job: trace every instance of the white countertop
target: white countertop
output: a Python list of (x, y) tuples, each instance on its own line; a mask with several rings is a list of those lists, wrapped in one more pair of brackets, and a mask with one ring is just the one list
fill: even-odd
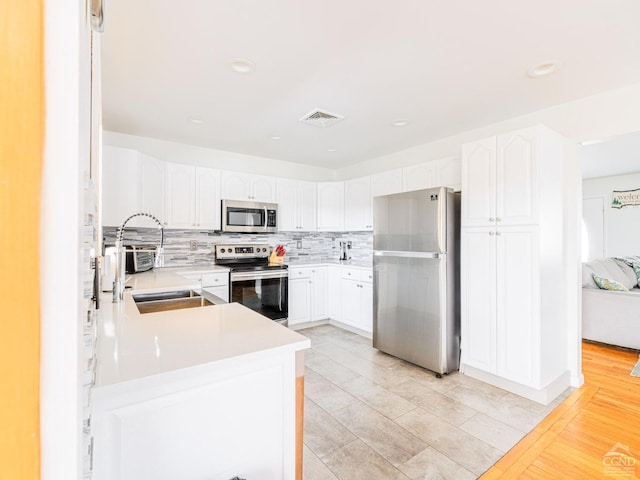
[(111, 294), (102, 295), (101, 319), (98, 323), (96, 380), (95, 387), (103, 387), (204, 364), (272, 351), (287, 349), (293, 352), (310, 347), (309, 339), (237, 303), (144, 314), (140, 314), (131, 293), (155, 292), (175, 289), (200, 288), (198, 284), (181, 276), (176, 272), (195, 273), (190, 267), (177, 267), (170, 269), (164, 268), (134, 275), (126, 283), (134, 288), (125, 292), (124, 302), (117, 304), (111, 303)]

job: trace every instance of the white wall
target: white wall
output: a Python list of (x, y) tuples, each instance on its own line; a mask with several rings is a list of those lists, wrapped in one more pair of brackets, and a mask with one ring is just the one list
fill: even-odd
[(316, 167), (272, 159), (207, 148), (150, 138), (105, 131), (103, 137), (103, 144), (134, 149), (158, 159), (170, 162), (190, 164), (220, 169), (304, 180), (323, 181), (329, 181), (334, 179), (334, 171), (326, 168)]
[(627, 206), (619, 209), (611, 207), (613, 190), (627, 190), (640, 189), (640, 173), (598, 178), (583, 181), (583, 197), (604, 197), (604, 257), (640, 255), (640, 206)]

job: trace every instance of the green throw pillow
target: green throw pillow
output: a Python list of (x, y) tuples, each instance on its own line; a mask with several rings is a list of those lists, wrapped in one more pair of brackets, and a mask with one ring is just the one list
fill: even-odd
[(614, 280), (605, 278), (598, 275), (594, 273), (592, 276), (597, 286), (602, 289), (613, 291), (629, 291), (625, 286), (618, 282)]
[(638, 284), (640, 287), (640, 264), (638, 263), (633, 263), (633, 268), (635, 272)]

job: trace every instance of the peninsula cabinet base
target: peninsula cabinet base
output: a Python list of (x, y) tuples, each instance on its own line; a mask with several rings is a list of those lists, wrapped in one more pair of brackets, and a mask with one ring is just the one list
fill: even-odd
[(294, 480), (296, 476), (296, 413), (301, 417), (295, 391), (302, 388), (302, 377), (296, 378), (295, 353), (287, 352), (242, 361), (238, 359), (193, 367), (94, 390), (92, 423), (94, 436), (93, 480), (121, 480), (230, 479), (234, 477), (267, 480)]

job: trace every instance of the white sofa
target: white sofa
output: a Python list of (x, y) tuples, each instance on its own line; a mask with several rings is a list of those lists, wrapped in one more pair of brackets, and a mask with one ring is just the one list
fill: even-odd
[[(584, 263), (582, 267), (582, 335), (584, 339), (640, 350), (640, 291), (635, 273), (632, 267), (622, 260), (607, 258)], [(592, 277), (593, 273), (606, 278), (615, 280), (627, 287), (629, 292), (608, 291), (598, 288)]]

